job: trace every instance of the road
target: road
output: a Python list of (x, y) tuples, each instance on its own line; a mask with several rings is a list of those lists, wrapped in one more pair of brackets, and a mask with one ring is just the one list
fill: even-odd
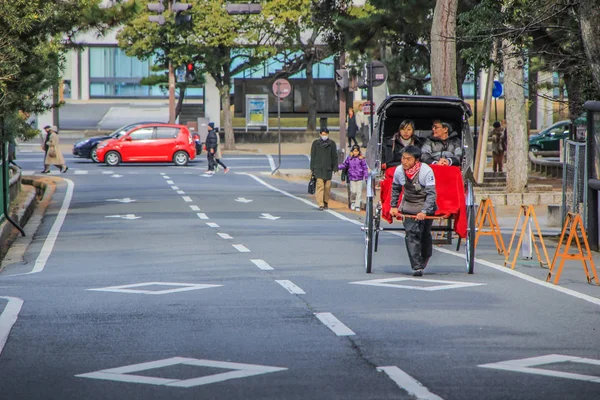
[[(600, 397), (600, 339), (598, 335), (600, 298), (558, 291), (492, 265), (480, 259), (474, 275), (466, 275), (463, 255), (448, 247), (437, 249), (423, 278), (412, 278), (402, 237), (382, 233), (372, 275), (365, 273), (363, 265), (364, 240), (359, 214), (340, 210), (318, 211), (303, 185), (269, 177), (272, 166), (267, 156), (231, 156), (224, 160), (232, 168), (229, 174), (204, 175), (205, 159), (182, 168), (162, 164), (109, 167), (67, 158), (70, 169), (59, 186), (22, 263), (9, 266), (0, 275), (0, 389), (2, 399), (540, 399), (596, 399)], [(41, 170), (41, 153), (20, 154), (19, 161), (26, 171)], [(308, 163), (304, 156), (285, 157), (286, 169)]]

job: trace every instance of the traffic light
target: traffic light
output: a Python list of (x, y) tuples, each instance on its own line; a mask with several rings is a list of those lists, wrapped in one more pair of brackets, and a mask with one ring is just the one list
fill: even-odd
[(340, 88), (345, 90), (349, 88), (349, 75), (348, 70), (344, 69), (339, 69), (335, 71), (335, 79), (337, 84)]
[(176, 25), (181, 25), (185, 24), (190, 23), (192, 18), (191, 15), (185, 14), (182, 12), (189, 10), (192, 6), (192, 4), (182, 3), (175, 3), (175, 1), (172, 5), (172, 11), (175, 12), (175, 21)]
[(194, 81), (195, 79), (195, 67), (194, 63), (191, 62), (186, 64), (186, 80), (187, 82)]
[(160, 14), (161, 15), (152, 15), (148, 17), (148, 21), (159, 23), (157, 24), (162, 25), (165, 23), (165, 19), (163, 15), (161, 14), (165, 11), (165, 7), (163, 3), (164, 0), (157, 0), (160, 2), (156, 3), (149, 3), (147, 4), (148, 10), (153, 11), (154, 11)]

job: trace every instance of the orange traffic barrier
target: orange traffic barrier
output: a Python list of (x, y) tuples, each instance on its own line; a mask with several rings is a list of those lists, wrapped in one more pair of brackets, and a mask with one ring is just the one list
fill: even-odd
[[(552, 277), (557, 259), (561, 260), (554, 279), (554, 284), (558, 284), (563, 267), (566, 259), (575, 260), (581, 260), (586, 276), (588, 283), (591, 283), (593, 277), (597, 285), (600, 285), (593, 260), (582, 219), (580, 214), (568, 212), (567, 216), (553, 260), (546, 281), (549, 282)], [(569, 253), (570, 247), (574, 238), (577, 247), (578, 253)], [(569, 228), (569, 233), (567, 241), (563, 251), (561, 253), (561, 249), (566, 233)], [(581, 243), (582, 240), (585, 247), (586, 255), (583, 251)], [(581, 236), (581, 241), (578, 233), (579, 228)], [(591, 265), (588, 267), (587, 262)], [(592, 274), (590, 277), (590, 270)]]
[[(521, 247), (526, 232), (531, 233), (531, 239), (536, 252), (537, 257), (541, 267), (544, 268), (544, 263), (550, 268), (550, 264), (548, 255), (541, 231), (533, 206), (521, 205), (518, 218), (515, 224), (514, 228), (504, 263), (505, 267), (509, 261), (514, 240), (522, 217), (524, 217), (521, 227), (519, 238), (514, 253), (514, 257), (511, 263), (511, 270), (515, 267), (519, 251)], [(538, 239), (542, 246), (546, 261), (544, 262), (541, 257), (538, 246), (536, 242), (535, 232), (528, 230), (527, 226), (530, 221), (536, 222), (535, 223)]]
[(475, 243), (476, 248), (480, 236), (492, 236), (494, 240), (498, 253), (499, 254), (506, 254), (506, 249), (497, 220), (496, 214), (491, 199), (487, 198), (481, 200), (477, 215), (475, 221), (476, 230)]

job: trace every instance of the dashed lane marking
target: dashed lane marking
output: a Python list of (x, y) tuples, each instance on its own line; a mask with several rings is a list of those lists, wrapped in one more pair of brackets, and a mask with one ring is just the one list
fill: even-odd
[(315, 313), (314, 315), (328, 328), (338, 336), (352, 336), (356, 334), (349, 328), (340, 321), (331, 313), (325, 312)]
[(200, 219), (204, 220), (208, 220), (210, 218), (204, 213), (197, 213), (197, 215)]
[(386, 373), (399, 387), (405, 390), (416, 399), (423, 400), (442, 400), (442, 398), (432, 393), (419, 382), (399, 368), (395, 366), (386, 366), (382, 367), (377, 367), (377, 371)]
[(211, 222), (207, 222), (206, 225), (212, 228), (218, 228), (220, 227), (217, 223)]
[(241, 244), (234, 244), (233, 247), (240, 252), (252, 252), (247, 247)]
[(233, 239), (233, 237), (226, 233), (217, 233), (217, 235), (224, 239)]
[(191, 197), (187, 196), (184, 196), (182, 197), (185, 202), (192, 202), (192, 201)]
[(196, 211), (200, 211), (200, 208), (196, 205), (190, 205), (191, 210)]
[(256, 265), (259, 269), (264, 270), (274, 270), (274, 268), (270, 266), (267, 262), (261, 259), (251, 259), (250, 261)]
[(275, 281), (279, 284), (289, 292), (292, 294), (306, 294), (303, 290), (292, 282), (288, 280), (277, 280)]

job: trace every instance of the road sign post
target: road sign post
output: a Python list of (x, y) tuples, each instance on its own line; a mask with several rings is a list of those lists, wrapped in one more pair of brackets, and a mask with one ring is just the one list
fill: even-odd
[(285, 79), (277, 79), (273, 84), (272, 88), (274, 93), (277, 97), (278, 128), (278, 165), (272, 172), (273, 175), (280, 168), (281, 164), (281, 122), (280, 118), (281, 112), (281, 103), (282, 99), (288, 96), (291, 92), (291, 86), (289, 82)]

